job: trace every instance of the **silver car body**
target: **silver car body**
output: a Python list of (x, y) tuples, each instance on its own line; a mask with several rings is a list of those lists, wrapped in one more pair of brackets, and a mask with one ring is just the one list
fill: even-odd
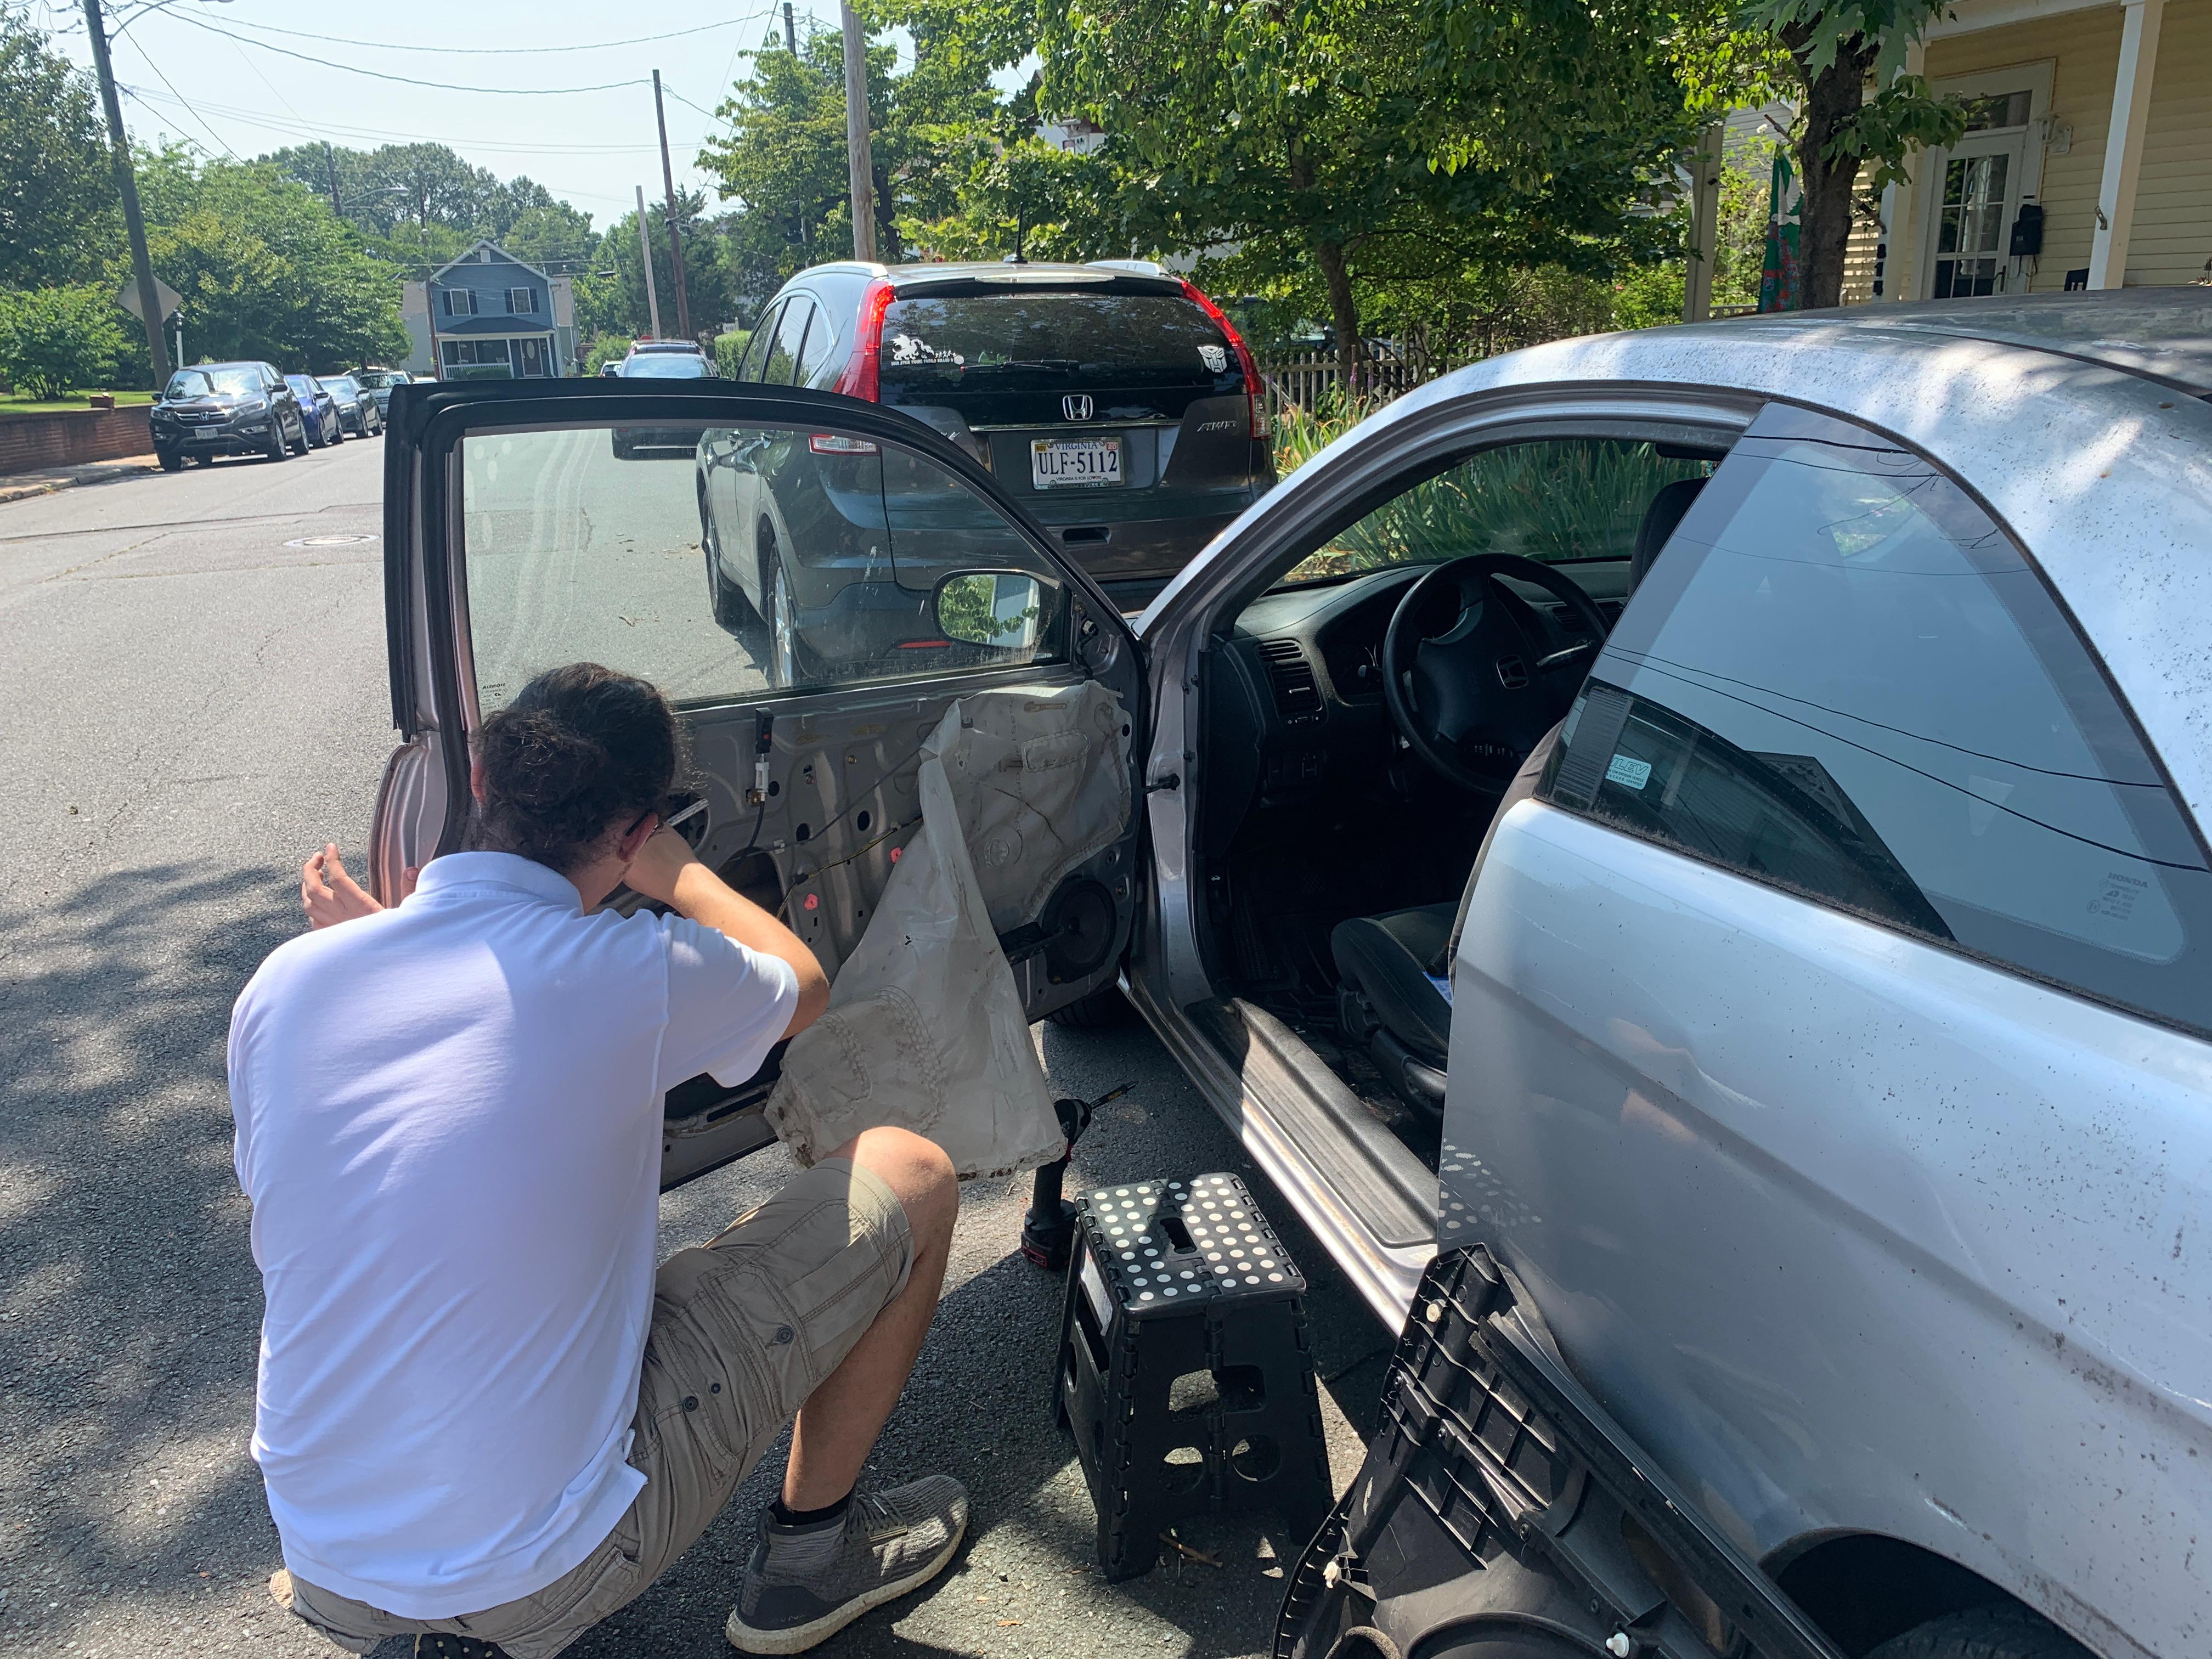
[[(1902, 1540), (1978, 1572), (2106, 1656), (2185, 1652), (2212, 1630), (2212, 1042), (2058, 991), (1528, 800), (1504, 819), (1485, 858), (1458, 957), (1438, 1212), (1446, 1244), (1483, 1241), (1523, 1277), (1571, 1363), (1630, 1431), (1745, 1548), (1773, 1567), (1826, 1537), (1864, 1533)], [(1771, 398), (1828, 410), (1904, 440), (1974, 491), (2039, 564), (2132, 711), (2203, 834), (2212, 802), (2212, 412), (2203, 363), (2170, 362), (2039, 314), (2042, 347), (1967, 337), (1874, 310), (1847, 318), (1774, 319), (1562, 342), (1476, 365), (1408, 395), (1334, 445), (1227, 530), (1145, 613), (1156, 696), (1148, 804), (1157, 887), (1127, 975), (1133, 999), (1382, 1318), (1398, 1323), (1431, 1250), (1382, 1241), (1272, 1103), (1282, 1079), (1223, 1063), (1186, 1011), (1211, 993), (1197, 945), (1191, 878), (1201, 652), (1286, 550), (1428, 458), (1497, 440), (1577, 433), (1738, 430)]]

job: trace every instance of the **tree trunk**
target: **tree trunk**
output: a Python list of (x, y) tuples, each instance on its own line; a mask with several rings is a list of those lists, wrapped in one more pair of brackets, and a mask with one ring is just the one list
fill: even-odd
[[(1876, 55), (1875, 46), (1852, 42), (1855, 49), (1839, 52), (1836, 62), (1809, 82), (1796, 157), (1802, 185), (1799, 230), (1801, 305), (1805, 308), (1831, 307), (1840, 303), (1846, 249), (1853, 223), (1853, 194), (1861, 159), (1845, 153), (1831, 162), (1821, 153), (1838, 131), (1855, 117), (1863, 104), (1865, 84)], [(1785, 33), (1785, 43), (1798, 48)]]
[(1348, 397), (1358, 391), (1358, 374), (1361, 355), (1361, 339), (1357, 307), (1341, 243), (1321, 239), (1315, 245), (1316, 257), (1324, 278), (1336, 343), (1341, 387)]

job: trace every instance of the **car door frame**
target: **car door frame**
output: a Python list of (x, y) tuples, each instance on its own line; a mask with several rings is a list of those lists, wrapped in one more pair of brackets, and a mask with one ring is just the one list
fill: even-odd
[[(1151, 724), (1144, 763), (1148, 878), (1124, 979), (1131, 1000), (1229, 1127), (1389, 1328), (1401, 1323), (1436, 1244), (1394, 1244), (1342, 1191), (1345, 1159), (1370, 1170), (1391, 1151), (1343, 1136), (1317, 1146), (1310, 1125), (1342, 1121), (1338, 1077), (1285, 1030), (1261, 1032), (1240, 1066), (1231, 1062), (1188, 1010), (1214, 995), (1198, 941), (1194, 796), (1201, 787), (1202, 660), (1215, 626), (1262, 592), (1274, 562), (1460, 457), (1502, 444), (1566, 437), (1667, 437), (1729, 447), (1770, 397), (1720, 386), (1540, 382), (1456, 392), (1449, 380), (1408, 395), (1372, 419), (1396, 434), (1395, 444), (1343, 444), (1317, 458), (1243, 514), (1161, 592), (1136, 623), (1149, 659)], [(1376, 1172), (1401, 1191), (1411, 1172), (1393, 1166)], [(1435, 1176), (1425, 1175), (1432, 1227)]]

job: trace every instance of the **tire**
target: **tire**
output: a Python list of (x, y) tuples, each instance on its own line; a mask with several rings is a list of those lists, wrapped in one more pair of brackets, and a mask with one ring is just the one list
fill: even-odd
[(719, 535), (702, 484), (698, 501), (701, 526), (701, 544), (713, 619), (719, 627), (734, 634), (756, 616), (739, 587), (729, 582), (721, 568)]
[(2026, 1608), (2005, 1604), (1970, 1609), (1930, 1620), (1875, 1647), (1866, 1659), (2092, 1659), (2089, 1651), (2050, 1622)]
[(343, 422), (334, 422), (331, 433), (326, 441), (331, 447), (337, 447), (343, 443), (346, 434)]
[(790, 580), (772, 531), (763, 525), (761, 533), (759, 555), (762, 596), (760, 613), (768, 635), (765, 669), (771, 688), (784, 690), (821, 684), (825, 678), (823, 661), (807, 643), (795, 624)]
[(285, 437), (280, 418), (272, 423), (266, 446), (263, 453), (266, 459), (272, 462), (280, 462), (289, 459), (289, 443)]
[(156, 450), (157, 460), (162, 471), (173, 473), (181, 471), (185, 462), (182, 454), (173, 450)]
[(307, 454), (311, 447), (308, 439), (304, 417), (299, 422), (297, 440), (294, 453), (301, 456)]
[(1136, 1012), (1117, 984), (1110, 984), (1048, 1014), (1046, 1018), (1056, 1024), (1073, 1030), (1107, 1029), (1127, 1023)]

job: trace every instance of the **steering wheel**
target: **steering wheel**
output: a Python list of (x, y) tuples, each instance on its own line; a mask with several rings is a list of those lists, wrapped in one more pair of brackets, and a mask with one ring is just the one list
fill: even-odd
[[(1584, 670), (1610, 630), (1604, 614), (1585, 592), (1564, 573), (1534, 560), (1505, 553), (1480, 553), (1448, 561), (1433, 568), (1407, 591), (1390, 618), (1380, 662), (1386, 707), (1417, 757), (1448, 781), (1474, 793), (1500, 795), (1541, 737), (1565, 714)], [(1567, 644), (1563, 631), (1506, 585), (1506, 578), (1541, 587), (1561, 600), (1590, 638)]]

